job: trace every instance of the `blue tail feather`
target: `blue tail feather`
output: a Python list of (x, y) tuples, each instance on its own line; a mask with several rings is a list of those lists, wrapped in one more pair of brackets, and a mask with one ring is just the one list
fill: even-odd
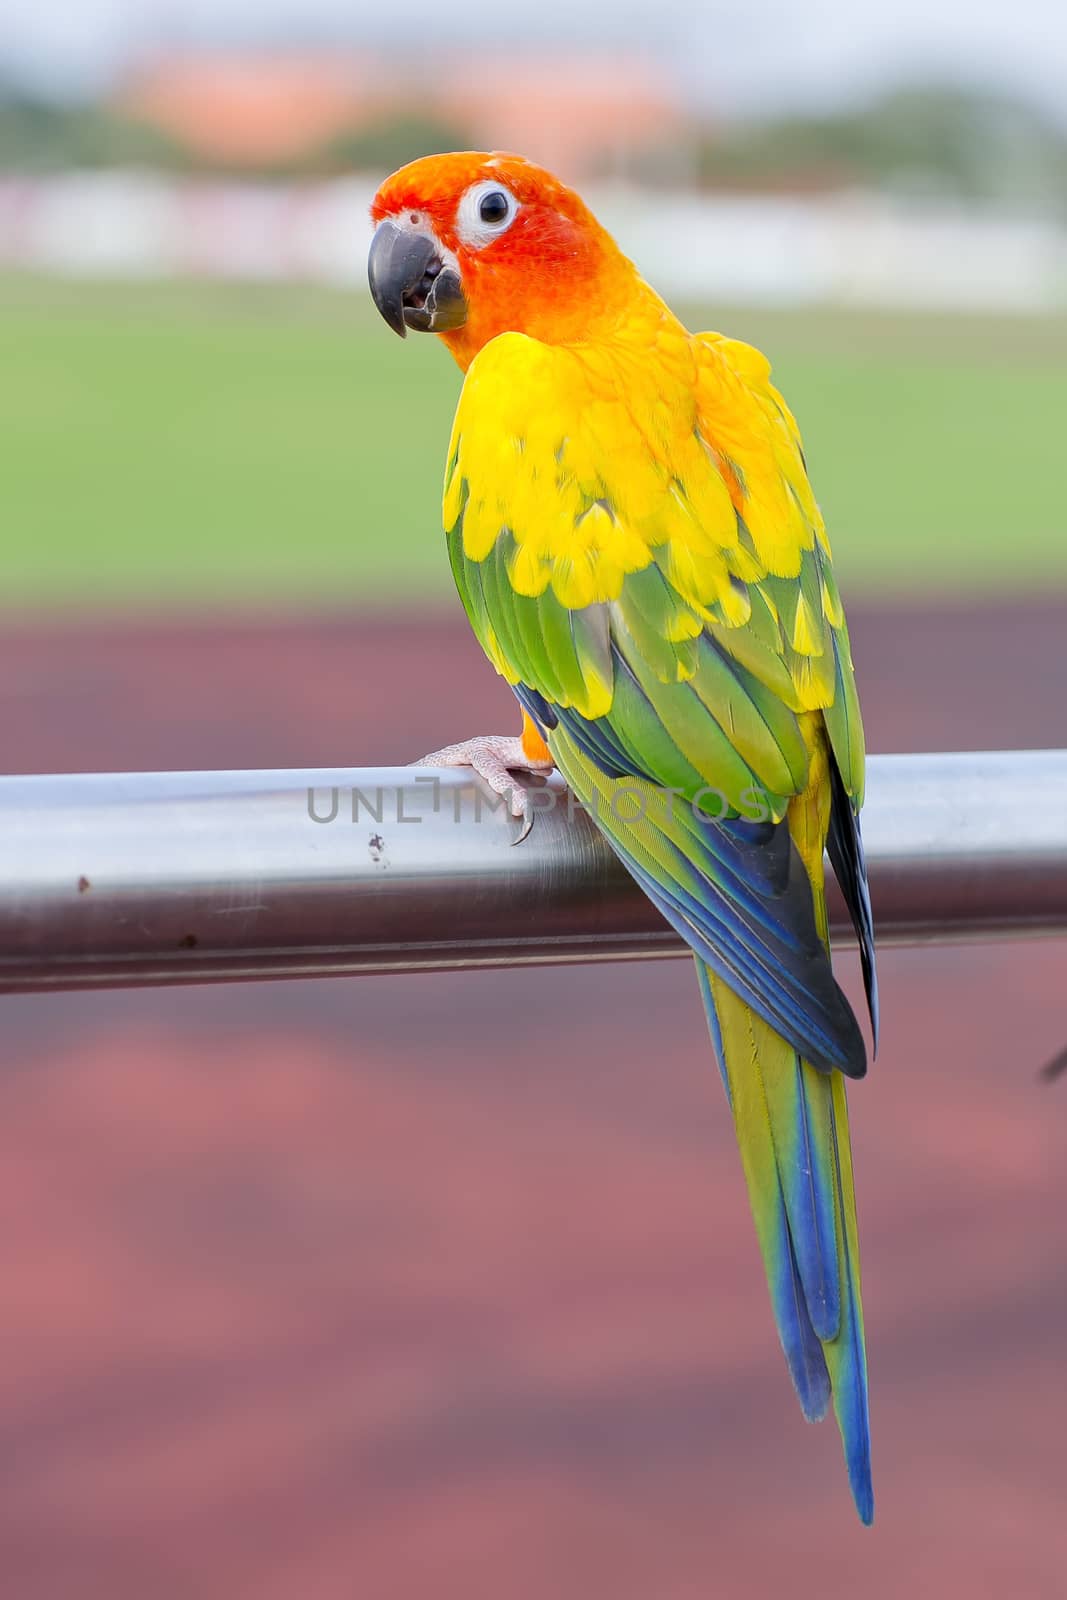
[[(834, 1098), (843, 1092), (841, 1077), (813, 1073), (779, 1037), (765, 1030), (699, 958), (696, 964), (709, 1027), (727, 1094), (733, 1108), (780, 1341), (804, 1415), (811, 1421), (822, 1419), (832, 1401), (841, 1435), (851, 1491), (862, 1522), (873, 1519), (867, 1376), (855, 1249), (851, 1164), (842, 1098), (839, 1116)], [(720, 1004), (724, 1006), (732, 1055), (727, 1061)]]

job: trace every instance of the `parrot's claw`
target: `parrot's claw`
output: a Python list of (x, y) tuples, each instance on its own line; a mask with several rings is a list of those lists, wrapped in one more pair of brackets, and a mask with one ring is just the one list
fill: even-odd
[[(517, 835), (511, 842), (513, 847), (523, 842), (528, 836), (532, 829), (535, 814), (525, 806), (521, 820), (522, 824)], [(525, 800), (525, 791), (522, 792)]]
[(533, 824), (534, 813), (529, 804), (528, 789), (514, 779), (513, 772), (549, 773), (553, 770), (553, 762), (533, 760), (524, 750), (521, 736), (479, 736), (425, 755), (411, 765), (434, 767), (471, 767), (499, 795), (505, 799), (511, 816), (524, 824), (513, 844), (519, 844), (528, 836)]

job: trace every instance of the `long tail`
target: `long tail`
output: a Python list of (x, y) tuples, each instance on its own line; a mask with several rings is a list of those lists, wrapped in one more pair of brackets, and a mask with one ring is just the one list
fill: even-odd
[(780, 1338), (805, 1417), (813, 1421), (824, 1417), (831, 1397), (843, 1442), (851, 1489), (860, 1518), (869, 1525), (873, 1515), (866, 1359), (860, 1286), (856, 1211), (844, 1081), (840, 1072), (817, 1072), (698, 958), (697, 968), (710, 1027), (731, 1107)]
[[(616, 780), (603, 771), (611, 751), (589, 755), (561, 712), (550, 740), (551, 751), (571, 788), (593, 811), (604, 836), (667, 919), (693, 947), (705, 1004), (731, 1106), (779, 1331), (804, 1414), (815, 1421), (834, 1403), (856, 1506), (864, 1523), (873, 1520), (867, 1385), (855, 1201), (842, 1066), (861, 1077), (867, 1059), (858, 1023), (831, 973), (822, 862), (833, 800), (829, 750), (821, 717), (809, 715), (802, 728), (812, 756), (808, 786), (790, 802), (785, 823), (763, 830), (742, 823), (701, 821), (691, 807), (663, 808), (663, 792), (630, 778), (631, 806), (615, 805)], [(865, 890), (858, 832), (838, 838), (834, 848), (847, 867), (849, 849), (856, 851), (855, 884)], [(863, 904), (856, 917), (869, 946), (871, 932)], [(648, 801), (632, 816), (634, 792)], [(797, 1041), (787, 1044), (781, 1026)], [(873, 1008), (873, 963), (869, 975)]]

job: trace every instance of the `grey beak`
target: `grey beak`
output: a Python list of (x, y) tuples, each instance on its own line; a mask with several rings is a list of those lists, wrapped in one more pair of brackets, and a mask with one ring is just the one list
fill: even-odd
[(458, 275), (443, 264), (433, 239), (424, 234), (400, 227), (388, 218), (379, 223), (372, 240), (368, 261), (368, 274), (371, 293), (379, 313), (394, 332), (404, 338), (408, 328), (424, 331), (444, 332), (462, 326), (466, 319), (467, 309)]

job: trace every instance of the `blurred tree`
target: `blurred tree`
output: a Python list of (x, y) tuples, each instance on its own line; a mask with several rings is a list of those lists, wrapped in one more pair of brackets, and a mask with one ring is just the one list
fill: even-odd
[(201, 153), (188, 153), (185, 160), (198, 171), (264, 177), (282, 180), (334, 177), (349, 172), (390, 172), (421, 156), (473, 147), (471, 137), (452, 122), (419, 114), (398, 113), (342, 132), (323, 143), (315, 144), (285, 160), (229, 162), (222, 158), (213, 159)]
[(453, 122), (420, 114), (400, 112), (348, 131), (285, 162), (233, 162), (191, 151), (157, 127), (104, 106), (46, 100), (0, 85), (0, 171), (35, 173), (86, 167), (149, 167), (277, 177), (320, 176), (353, 170), (392, 170), (421, 155), (471, 147), (471, 136)]
[(419, 157), (475, 147), (470, 133), (448, 120), (415, 112), (399, 112), (342, 134), (308, 158), (306, 163), (332, 171), (351, 170), (392, 171)]
[(930, 193), (1039, 209), (1062, 209), (1067, 201), (1067, 132), (1049, 116), (1028, 103), (998, 93), (935, 85), (897, 89), (866, 107), (820, 116), (798, 116), (742, 127), (702, 143), (698, 177), (705, 186), (819, 188), (866, 184), (913, 193)]
[(96, 105), (60, 103), (0, 87), (0, 171), (35, 173), (86, 167), (172, 167), (182, 165), (182, 152), (163, 133), (122, 119)]

